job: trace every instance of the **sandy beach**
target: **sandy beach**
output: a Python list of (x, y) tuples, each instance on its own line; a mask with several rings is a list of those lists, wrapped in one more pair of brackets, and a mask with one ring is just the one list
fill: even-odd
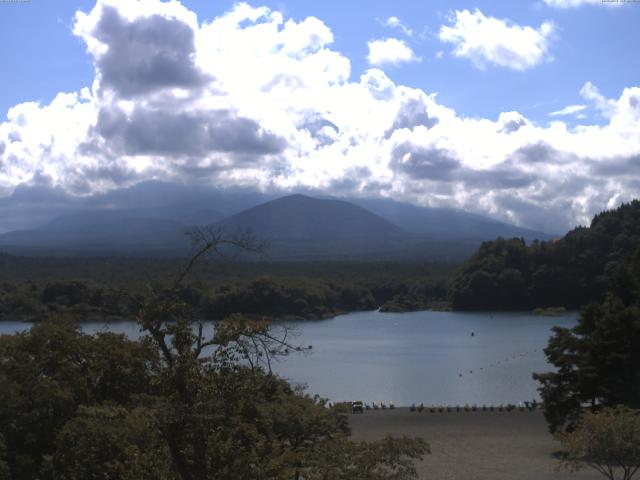
[(597, 472), (586, 469), (576, 473), (557, 470), (558, 461), (552, 456), (560, 446), (548, 432), (544, 417), (540, 411), (442, 413), (410, 412), (408, 408), (399, 408), (394, 410), (374, 411), (350, 415), (350, 422), (355, 440), (375, 440), (390, 434), (396, 436), (403, 435), (423, 437), (429, 443), (432, 451), (418, 466), (421, 479), (454, 480), (553, 480), (561, 479), (588, 480), (602, 478)]

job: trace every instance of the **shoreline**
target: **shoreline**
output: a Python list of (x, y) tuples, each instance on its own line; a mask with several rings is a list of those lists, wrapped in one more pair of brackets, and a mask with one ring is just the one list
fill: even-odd
[[(565, 309), (561, 311), (539, 311), (545, 309), (521, 310), (456, 310), (449, 308), (432, 308), (397, 310), (387, 310), (379, 307), (375, 309), (345, 311), (339, 310), (319, 316), (313, 316), (285, 315), (277, 318), (264, 315), (252, 314), (242, 314), (249, 318), (259, 319), (263, 318), (275, 324), (290, 322), (320, 322), (335, 319), (339, 317), (352, 314), (365, 313), (397, 314), (398, 315), (425, 312), (442, 313), (473, 314), (504, 315), (512, 314), (546, 318), (555, 318), (578, 315), (580, 310)], [(135, 321), (131, 318), (114, 315), (107, 315), (103, 316), (95, 313), (91, 313), (84, 316), (78, 323), (93, 323), (97, 322), (112, 323)], [(38, 324), (41, 317), (32, 315), (17, 315), (13, 317), (0, 317), (0, 323), (16, 322)], [(223, 320), (219, 319), (201, 319), (202, 322), (215, 322)], [(78, 315), (72, 311), (63, 312), (63, 314)], [(55, 312), (50, 312), (46, 316), (55, 314)]]
[(378, 441), (388, 435), (399, 436), (422, 437), (429, 443), (432, 453), (416, 464), (420, 479), (465, 480), (558, 480), (562, 479), (581, 480), (594, 480), (601, 478), (597, 472), (585, 469), (575, 473), (557, 470), (558, 461), (554, 456), (560, 446), (549, 432), (541, 411), (483, 412), (422, 413), (412, 412), (406, 407), (398, 407), (394, 409), (367, 411), (363, 414), (349, 414), (348, 419), (354, 441)]

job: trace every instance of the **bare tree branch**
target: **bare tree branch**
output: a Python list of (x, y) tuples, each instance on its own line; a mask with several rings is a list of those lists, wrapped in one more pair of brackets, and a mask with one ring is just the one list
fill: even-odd
[(210, 226), (205, 227), (196, 227), (190, 230), (187, 234), (190, 238), (194, 250), (187, 264), (179, 273), (174, 282), (174, 287), (181, 285), (184, 280), (189, 274), (200, 258), (210, 253), (213, 253), (220, 257), (225, 257), (219, 248), (223, 246), (235, 247), (241, 251), (253, 253), (264, 253), (266, 250), (266, 243), (257, 241), (255, 237), (248, 231), (239, 231), (231, 235), (226, 235), (222, 227)]

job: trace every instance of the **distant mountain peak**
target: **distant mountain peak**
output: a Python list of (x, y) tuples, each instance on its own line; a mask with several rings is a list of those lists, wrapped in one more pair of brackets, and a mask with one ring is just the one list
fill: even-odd
[(268, 195), (246, 197), (240, 194), (220, 194), (205, 200), (154, 206), (133, 205), (129, 208), (87, 208), (70, 215), (60, 217), (36, 229), (9, 232), (0, 236), (0, 247), (6, 251), (29, 252), (39, 251), (73, 253), (81, 252), (163, 254), (184, 254), (189, 245), (184, 232), (191, 225), (212, 223), (231, 233), (240, 230), (250, 230), (256, 238), (270, 243), (269, 254), (271, 258), (304, 260), (315, 259), (433, 259), (442, 260), (459, 259), (469, 254), (484, 241), (499, 237), (523, 237), (528, 241), (534, 238), (544, 239), (551, 236), (498, 222), (478, 215), (456, 210), (425, 208), (384, 199), (364, 199), (320, 198), (301, 193), (294, 193), (267, 201)]
[(318, 199), (305, 194), (299, 193), (291, 193), (293, 194), (286, 195), (282, 197), (280, 197), (272, 201), (278, 201), (297, 200), (320, 200)]
[(227, 229), (249, 229), (258, 236), (274, 239), (294, 238), (310, 240), (329, 238), (381, 238), (408, 235), (404, 230), (387, 220), (361, 207), (342, 200), (320, 199), (301, 194), (292, 194), (250, 208), (221, 221), (219, 225)]

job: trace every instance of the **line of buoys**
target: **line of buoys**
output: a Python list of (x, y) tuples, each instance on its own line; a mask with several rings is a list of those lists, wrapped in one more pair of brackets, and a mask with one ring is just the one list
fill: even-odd
[(517, 410), (522, 412), (527, 411), (534, 411), (538, 409), (540, 405), (536, 400), (521, 402), (517, 405), (511, 403), (505, 404), (500, 404), (496, 405), (492, 404), (487, 405), (467, 404), (463, 406), (459, 405), (452, 406), (447, 404), (443, 405), (431, 405), (425, 406), (423, 402), (418, 405), (413, 402), (409, 408), (410, 412), (416, 412), (421, 413), (425, 411), (430, 413), (473, 412), (509, 412)]
[[(488, 370), (502, 364), (506, 364), (506, 363), (516, 359), (525, 357), (538, 351), (537, 349), (532, 349), (534, 350), (524, 352), (516, 353), (511, 354), (504, 359), (498, 360), (494, 363), (492, 363), (488, 366), (479, 367), (479, 370), (484, 371), (486, 367), (487, 371)], [(463, 373), (460, 371), (458, 377), (461, 378), (463, 377)], [(474, 372), (473, 370), (469, 370), (469, 374), (473, 374)]]
[(367, 402), (364, 403), (364, 409), (367, 410), (386, 410), (387, 408), (391, 409), (395, 409), (395, 405), (393, 401), (389, 401), (388, 404), (383, 401), (379, 402), (374, 401), (370, 404)]
[[(475, 404), (454, 405), (446, 404), (434, 404), (426, 405), (422, 402), (419, 404), (413, 403), (408, 407), (411, 412), (447, 413), (456, 412), (509, 412), (517, 410), (522, 412), (527, 411), (536, 411), (542, 406), (535, 398), (534, 400), (521, 402), (517, 405), (512, 403), (502, 404), (485, 404), (481, 405)], [(352, 408), (354, 413), (356, 413), (356, 406), (359, 413), (371, 410), (378, 410), (395, 409), (396, 407), (393, 401), (386, 402), (371, 402), (371, 403), (359, 401), (349, 402), (340, 402), (336, 404), (330, 400), (326, 405), (327, 408), (342, 407), (347, 406)]]

